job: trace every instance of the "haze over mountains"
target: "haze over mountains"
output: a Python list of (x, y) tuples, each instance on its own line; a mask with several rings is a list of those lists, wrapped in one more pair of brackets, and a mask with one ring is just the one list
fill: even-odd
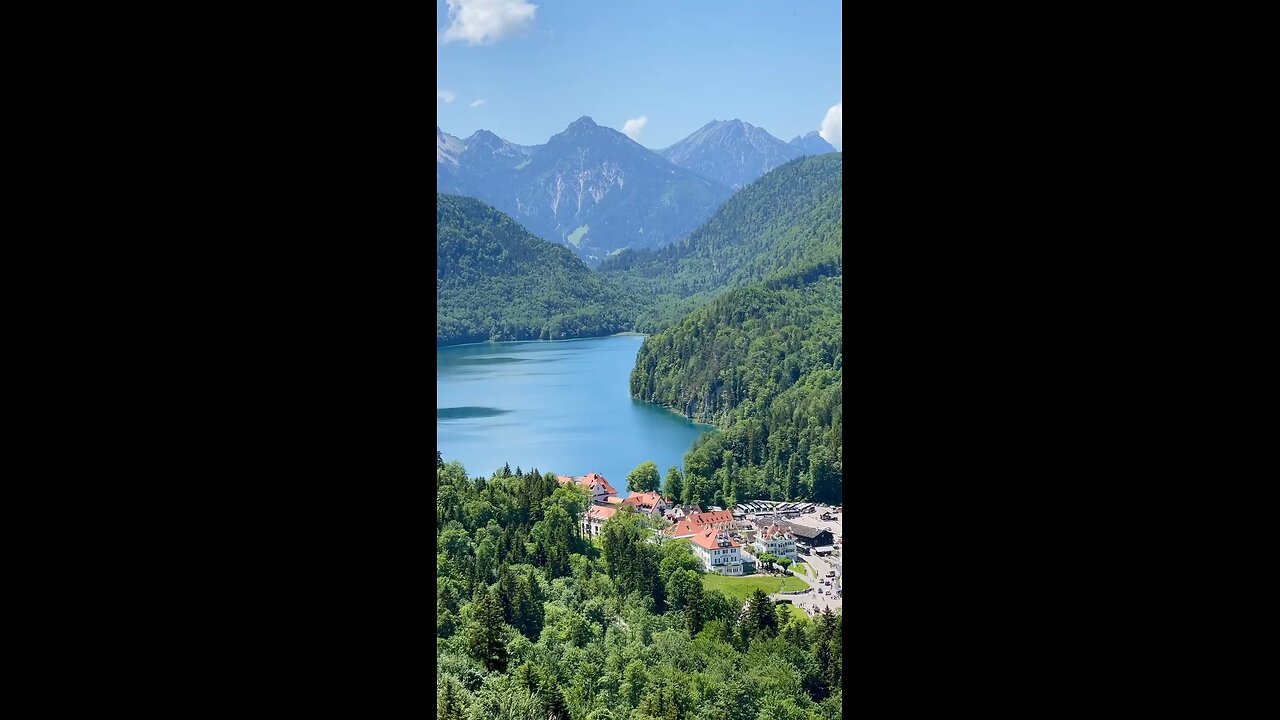
[[(802, 155), (835, 152), (835, 148), (826, 144), (827, 150), (809, 151), (794, 143), (789, 144), (748, 123), (736, 119), (728, 121), (713, 121), (674, 145), (659, 152), (672, 163), (692, 170), (703, 176), (729, 186), (736, 190), (755, 180), (774, 168)], [(814, 146), (811, 142), (805, 147)]]
[(670, 148), (656, 152), (644, 147), (618, 131), (598, 125), (585, 115), (540, 146), (519, 146), (482, 129), (464, 140), (437, 129), (437, 192), (475, 197), (506, 213), (540, 238), (568, 246), (580, 257), (594, 264), (627, 248), (659, 248), (687, 234), (710, 217), (733, 192), (780, 165), (802, 155), (836, 152), (814, 132), (787, 143), (741, 120), (713, 121)]

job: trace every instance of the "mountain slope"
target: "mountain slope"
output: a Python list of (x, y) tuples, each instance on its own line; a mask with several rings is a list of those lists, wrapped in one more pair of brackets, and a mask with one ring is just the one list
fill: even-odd
[(639, 309), (636, 330), (647, 333), (670, 324), (721, 290), (761, 281), (783, 270), (840, 263), (842, 202), (842, 157), (839, 153), (797, 159), (775, 169), (734, 195), (713, 217), (682, 240), (657, 251), (625, 251), (605, 261), (600, 268), (603, 276), (623, 289)]
[(472, 198), (437, 194), (437, 346), (491, 340), (554, 339), (608, 335), (630, 327), (615, 289), (607, 285), (566, 248), (539, 240), (506, 215)]
[(819, 131), (812, 131), (802, 137), (798, 136), (790, 141), (789, 145), (797, 149), (802, 155), (818, 155), (837, 152), (836, 148), (829, 143), (820, 135)]
[(842, 492), (842, 275), (837, 267), (816, 265), (798, 268), (771, 280), (727, 291), (674, 325), (645, 339), (629, 382), (633, 398), (660, 404), (700, 421), (715, 424), (721, 432), (701, 436), (684, 458), (685, 480), (683, 501), (730, 505), (745, 498), (808, 499), (839, 503)]
[(661, 151), (661, 155), (673, 163), (735, 189), (750, 183), (769, 171), (802, 154), (798, 149), (758, 128), (735, 118), (730, 121), (712, 121), (681, 141)]
[[(441, 189), (476, 197), (506, 213), (543, 239), (568, 245), (581, 257), (595, 262), (626, 247), (657, 247), (683, 236), (711, 215), (732, 192), (729, 188), (672, 164), (619, 132), (599, 126), (584, 115), (543, 145), (524, 149), (484, 131), (468, 138), (465, 150), (458, 153), (458, 170), (455, 174), (442, 173), (438, 140), (438, 179), (445, 177)], [(484, 150), (473, 155), (473, 146)]]

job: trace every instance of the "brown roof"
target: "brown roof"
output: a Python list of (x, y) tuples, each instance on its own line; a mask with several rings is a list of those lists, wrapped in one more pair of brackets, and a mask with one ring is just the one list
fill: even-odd
[(624, 502), (624, 500), (615, 496), (609, 496), (605, 498), (605, 502), (612, 505), (620, 504)]
[(691, 541), (704, 548), (709, 550), (722, 548), (717, 541), (722, 538), (729, 540), (729, 545), (725, 547), (740, 547), (737, 542), (733, 541), (726, 533), (714, 528), (707, 528), (694, 536)]

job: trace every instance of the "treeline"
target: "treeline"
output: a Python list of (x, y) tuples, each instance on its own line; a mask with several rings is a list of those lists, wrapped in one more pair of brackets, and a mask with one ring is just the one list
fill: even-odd
[(715, 424), (721, 431), (703, 436), (685, 456), (681, 501), (728, 505), (751, 498), (806, 499), (838, 503), (842, 495), (842, 350), (841, 277), (837, 263), (820, 263), (773, 278), (769, 282), (729, 291), (667, 330), (646, 338), (631, 376), (631, 393), (638, 399), (663, 404), (701, 422)]
[(606, 283), (564, 247), (548, 243), (532, 235), (508, 216), (472, 198), (437, 194), (437, 346), (493, 340), (559, 339), (608, 335), (632, 328), (634, 314), (617, 289)]
[(830, 613), (810, 620), (775, 604), (759, 591), (743, 605), (702, 586), (702, 567), (685, 540), (657, 543), (644, 517), (625, 507), (606, 523), (596, 543), (580, 537), (579, 518), (589, 501), (583, 489), (557, 486), (554, 475), (505, 467), (487, 478), (469, 478), (460, 463), (446, 463), (437, 452), (437, 717), (444, 720), (526, 718), (610, 720), (693, 720), (697, 718), (824, 720), (840, 717), (842, 619)]

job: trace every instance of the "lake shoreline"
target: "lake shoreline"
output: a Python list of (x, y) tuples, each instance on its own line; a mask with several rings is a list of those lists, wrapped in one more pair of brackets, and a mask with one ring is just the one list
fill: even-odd
[(683, 470), (685, 454), (702, 435), (721, 432), (716, 426), (690, 420), (677, 410), (631, 397), (628, 382), (644, 337), (636, 332), (626, 336), (472, 343), (437, 349), (436, 442), (446, 459), (460, 461), (471, 475), (489, 475), (495, 468), (524, 466), (576, 477), (593, 471), (607, 477), (623, 498), (628, 494), (625, 476), (644, 461), (653, 461), (664, 470), (673, 465)]
[(464, 343), (437, 345), (437, 351), (447, 348), (464, 347), (479, 345), (498, 345), (516, 343), (559, 343), (598, 339), (612, 337), (629, 337), (634, 336), (647, 337), (647, 334), (627, 331), (608, 335), (588, 336), (555, 340), (533, 339), (500, 341), (490, 340)]

